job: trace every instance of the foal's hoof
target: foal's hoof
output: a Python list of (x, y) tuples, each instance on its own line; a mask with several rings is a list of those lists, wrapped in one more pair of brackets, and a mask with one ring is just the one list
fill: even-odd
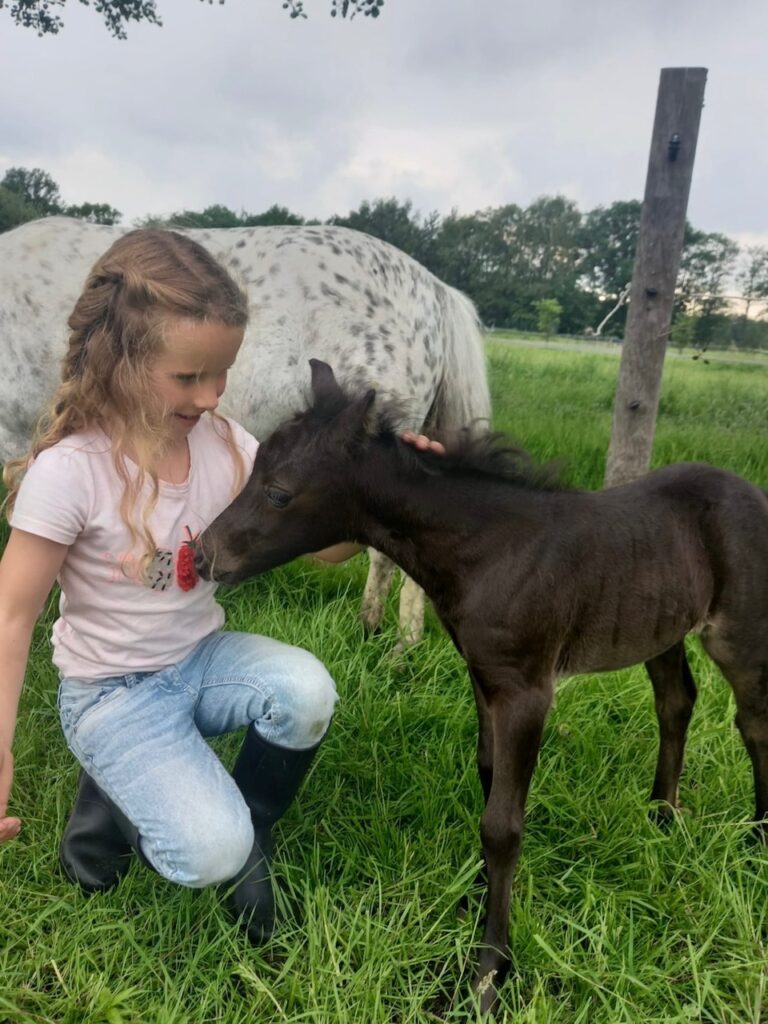
[(497, 1008), (499, 1000), (496, 984), (499, 972), (497, 969), (491, 969), (485, 974), (476, 978), (472, 988), (478, 998), (480, 1012), (484, 1015), (491, 1013)]
[(498, 987), (503, 983), (509, 972), (511, 964), (508, 956), (501, 953), (499, 949), (486, 947), (481, 949), (477, 971), (472, 986), (473, 993), (478, 1001), (480, 1012), (484, 1015), (495, 1011), (498, 1007), (499, 1002)]
[(675, 809), (669, 804), (665, 802), (660, 802), (650, 808), (648, 814), (649, 820), (656, 826), (664, 831), (668, 831), (674, 822), (675, 818)]
[(664, 831), (668, 831), (679, 816), (688, 816), (692, 812), (687, 808), (679, 806), (676, 807), (665, 801), (659, 801), (650, 808), (648, 813), (649, 819), (652, 823)]

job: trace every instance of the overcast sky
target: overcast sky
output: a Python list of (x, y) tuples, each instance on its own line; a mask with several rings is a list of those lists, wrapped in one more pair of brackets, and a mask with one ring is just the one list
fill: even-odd
[(290, 20), (278, 0), (227, 0), (223, 6), (188, 0), (157, 0), (164, 26), (131, 25), (127, 42), (112, 39), (96, 12), (69, 0), (62, 33), (44, 39), (13, 24), (6, 10), (0, 11), (0, 175), (10, 166), (43, 167), (59, 184), (65, 202), (108, 202), (123, 211), (125, 224), (138, 217), (219, 203), (257, 213), (278, 202), (309, 218), (347, 212), (365, 199), (391, 195), (412, 201), (419, 211), (468, 212), (509, 202), (526, 205), (539, 195), (566, 194), (584, 210), (617, 200), (642, 197), (659, 74), (664, 66), (702, 66), (709, 69), (688, 217), (698, 229), (723, 232), (742, 242), (768, 243), (768, 6), (765, 0), (419, 0), (386, 0), (381, 18), (330, 19), (330, 0), (304, 0), (310, 20)]

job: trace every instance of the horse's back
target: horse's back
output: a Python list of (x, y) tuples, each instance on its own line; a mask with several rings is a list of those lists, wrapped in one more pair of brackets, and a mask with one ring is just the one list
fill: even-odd
[[(682, 463), (660, 468), (630, 483), (595, 492), (560, 492), (544, 499), (556, 509), (535, 564), (541, 575), (560, 581), (550, 617), (562, 623), (579, 622), (560, 658), (568, 673), (614, 669), (649, 660), (681, 641), (687, 632), (702, 632), (707, 639), (733, 631), (735, 623), (760, 622), (759, 629), (750, 627), (753, 642), (761, 632), (768, 639), (768, 498), (764, 491), (734, 473), (701, 463)], [(515, 569), (524, 569), (518, 556)]]
[(737, 474), (705, 465), (694, 465), (689, 472), (702, 508), (700, 520), (703, 546), (716, 578), (716, 594), (706, 632), (709, 636), (708, 649), (712, 651), (713, 638), (716, 634), (729, 637), (728, 644), (748, 643), (756, 654), (758, 647), (762, 649), (764, 658), (768, 659), (768, 493)]
[(731, 471), (701, 462), (672, 464), (655, 470), (632, 482), (594, 493), (607, 530), (611, 521), (630, 530), (643, 528), (665, 534), (677, 527), (684, 528), (702, 544), (707, 552), (714, 552), (738, 543), (743, 551), (741, 539), (751, 533), (758, 548), (762, 551), (764, 538), (768, 556), (768, 493), (747, 479)]
[(36, 417), (58, 379), (60, 362), (65, 350), (68, 318), (81, 289), (88, 269), (99, 255), (121, 233), (121, 229), (91, 225), (68, 218), (55, 217), (31, 222), (0, 235), (0, 343), (2, 347), (3, 373), (0, 385), (0, 458), (20, 454), (27, 446)]
[(712, 595), (702, 627), (702, 638), (708, 651), (719, 661), (725, 660), (726, 651), (749, 648), (756, 657), (768, 660), (768, 492), (735, 473), (703, 463), (684, 463), (658, 470), (647, 478), (672, 506), (675, 517), (672, 529), (685, 529), (690, 539), (689, 564), (695, 560), (705, 566), (712, 583)]
[(768, 513), (768, 493), (742, 476), (732, 471), (703, 462), (680, 462), (657, 468), (632, 481), (592, 493), (599, 503), (609, 509), (621, 510), (629, 522), (639, 515), (663, 514), (671, 510), (677, 517), (689, 512), (698, 517), (702, 510), (727, 519), (742, 505), (751, 509), (751, 515), (759, 517)]
[[(245, 341), (229, 383), (222, 408), (258, 436), (265, 436), (284, 418), (305, 405), (309, 386), (309, 358), (320, 358), (333, 366), (341, 380), (353, 386), (371, 384), (404, 404), (403, 425), (419, 427), (440, 401), (444, 417), (434, 416), (439, 426), (460, 426), (473, 418), (488, 416), (488, 392), (480, 333), (472, 304), (407, 255), (381, 240), (346, 228), (310, 225), (188, 230), (184, 232), (210, 249), (248, 292), (251, 314)], [(53, 217), (29, 223), (0, 236), (0, 331), (5, 373), (0, 392), (0, 458), (21, 452), (27, 445), (34, 420), (56, 383), (66, 344), (66, 322), (93, 262), (128, 228), (90, 224), (70, 218)]]
[(350, 229), (327, 226), (301, 226), (228, 230), (221, 232), (189, 232), (207, 246), (242, 283), (249, 293), (251, 316), (246, 338), (228, 394), (228, 408), (262, 437), (289, 414), (305, 406), (310, 384), (309, 358), (317, 358), (332, 365), (339, 379), (352, 388), (370, 385), (405, 404), (407, 425), (421, 426), (435, 398), (446, 368), (446, 326), (445, 297), (449, 289), (417, 262), (387, 243)]

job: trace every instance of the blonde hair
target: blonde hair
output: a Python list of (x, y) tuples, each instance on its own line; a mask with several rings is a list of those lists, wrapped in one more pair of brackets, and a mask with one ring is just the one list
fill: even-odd
[[(246, 295), (220, 263), (201, 245), (179, 232), (159, 229), (138, 229), (121, 236), (92, 267), (69, 320), (69, 346), (62, 365), (61, 381), (50, 403), (38, 420), (30, 450), (24, 457), (7, 462), (2, 475), (7, 488), (6, 513), (9, 517), (25, 471), (37, 455), (73, 433), (98, 427), (110, 437), (115, 468), (125, 488), (119, 510), (135, 545), (143, 549), (139, 573), (144, 577), (157, 548), (148, 522), (159, 496), (159, 481), (153, 464), (169, 442), (162, 407), (154, 396), (150, 375), (151, 362), (164, 348), (164, 325), (179, 318), (219, 323), (232, 327), (245, 327), (249, 315)], [(213, 414), (236, 463), (235, 494), (242, 488), (245, 471), (243, 459), (226, 420)], [(134, 514), (147, 478), (153, 487), (137, 521)], [(128, 472), (125, 456), (129, 450), (140, 471), (136, 475)]]

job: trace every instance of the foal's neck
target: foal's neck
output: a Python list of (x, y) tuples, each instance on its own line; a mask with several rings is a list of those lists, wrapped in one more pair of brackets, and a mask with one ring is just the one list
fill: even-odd
[(375, 443), (358, 469), (361, 535), (357, 539), (381, 551), (398, 564), (433, 597), (435, 590), (453, 586), (462, 564), (472, 565), (492, 553), (494, 528), (503, 526), (506, 541), (514, 545), (516, 535), (522, 540), (538, 530), (544, 493), (492, 477), (460, 471), (430, 474), (405, 470), (401, 453), (394, 447)]

